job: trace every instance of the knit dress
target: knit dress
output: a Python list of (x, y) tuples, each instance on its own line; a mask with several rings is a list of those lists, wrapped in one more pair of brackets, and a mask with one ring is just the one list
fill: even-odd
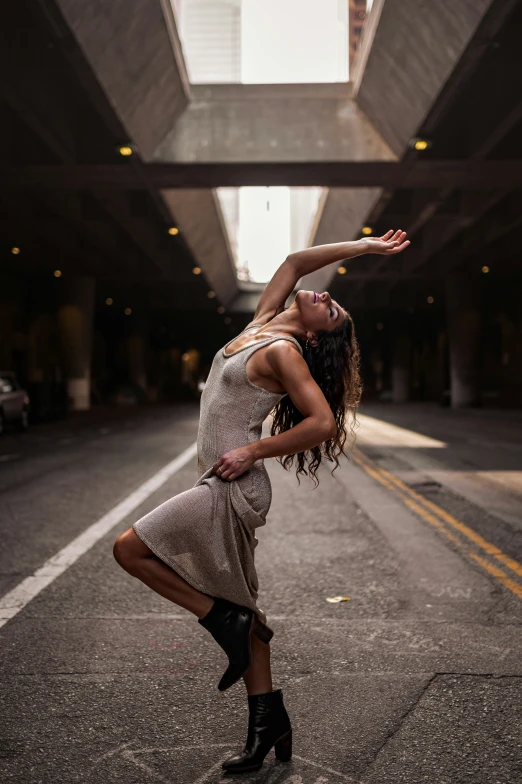
[[(138, 537), (163, 561), (195, 588), (213, 597), (220, 597), (249, 608), (256, 612), (262, 622), (267, 623), (266, 613), (257, 606), (258, 579), (254, 563), (254, 552), (258, 542), (255, 533), (258, 527), (265, 525), (272, 498), (271, 483), (262, 458), (258, 460), (248, 470), (233, 480), (222, 479), (212, 471), (214, 464), (225, 453), (260, 439), (264, 420), (286, 393), (274, 393), (254, 384), (247, 377), (245, 365), (254, 352), (276, 340), (285, 339), (294, 342), (302, 355), (302, 348), (294, 337), (282, 335), (273, 335), (255, 343), (244, 346), (230, 355), (224, 353), (230, 341), (216, 353), (200, 400), (200, 417), (197, 440), (198, 464), (198, 479), (193, 487), (176, 495), (134, 523), (133, 528)], [(257, 329), (263, 325), (252, 325), (241, 332)]]

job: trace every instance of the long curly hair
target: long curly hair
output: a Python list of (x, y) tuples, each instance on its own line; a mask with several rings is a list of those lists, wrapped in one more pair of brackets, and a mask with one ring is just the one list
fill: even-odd
[[(322, 391), (333, 413), (337, 426), (337, 431), (334, 437), (306, 451), (291, 455), (275, 458), (285, 469), (289, 471), (296, 457), (296, 476), (300, 485), (299, 474), (309, 475), (316, 483), (313, 489), (318, 486), (317, 470), (323, 458), (335, 463), (332, 474), (339, 465), (338, 455), (343, 454), (347, 436), (346, 420), (349, 415), (349, 428), (353, 442), (358, 424), (356, 416), (362, 392), (362, 383), (360, 375), (360, 353), (352, 318), (348, 312), (344, 311), (346, 317), (342, 325), (331, 331), (317, 331), (318, 345), (303, 348), (303, 355), (312, 376)], [(291, 429), (305, 418), (291, 401), (287, 394), (272, 410), (273, 421), (271, 427), (271, 436)], [(306, 462), (308, 466), (308, 472), (305, 467)]]

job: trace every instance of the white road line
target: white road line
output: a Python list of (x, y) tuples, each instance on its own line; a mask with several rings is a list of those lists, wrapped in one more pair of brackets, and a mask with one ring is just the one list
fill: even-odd
[(0, 628), (19, 612), (45, 588), (64, 572), (128, 515), (187, 463), (197, 455), (197, 445), (195, 441), (191, 446), (166, 465), (100, 519), (48, 560), (30, 576), (26, 578), (13, 589), (0, 598)]

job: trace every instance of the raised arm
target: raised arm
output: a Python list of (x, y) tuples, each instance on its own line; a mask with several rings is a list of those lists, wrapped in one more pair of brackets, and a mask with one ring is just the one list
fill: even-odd
[(274, 315), (278, 308), (283, 307), (286, 300), (295, 288), (299, 279), (304, 276), (333, 263), (365, 254), (372, 254), (391, 255), (400, 252), (410, 244), (406, 239), (406, 232), (390, 230), (380, 238), (368, 238), (352, 241), (316, 246), (290, 254), (277, 270), (272, 278), (265, 288), (258, 303), (253, 321), (259, 322)]

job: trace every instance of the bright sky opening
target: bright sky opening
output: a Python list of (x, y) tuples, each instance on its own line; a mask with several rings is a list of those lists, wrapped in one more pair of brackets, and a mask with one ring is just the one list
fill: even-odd
[[(317, 83), (346, 82), (348, 78), (348, 0), (222, 0), (172, 0), (179, 19), (180, 32), (190, 77), (194, 83)], [(266, 283), (289, 253), (308, 245), (313, 220), (322, 188), (294, 189), (280, 187), (276, 188), (241, 188), (233, 194), (233, 189), (217, 189), (240, 279)]]

